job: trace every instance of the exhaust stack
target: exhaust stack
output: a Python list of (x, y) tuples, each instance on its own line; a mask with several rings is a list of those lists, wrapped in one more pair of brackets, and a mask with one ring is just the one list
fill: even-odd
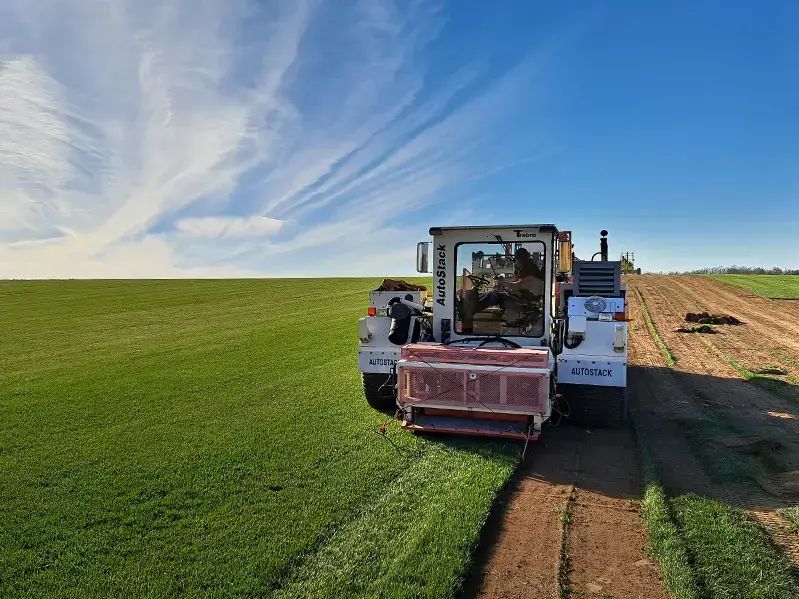
[(600, 241), (600, 251), (601, 261), (606, 262), (608, 261), (608, 243), (607, 239), (608, 231), (603, 229), (600, 233), (601, 236)]

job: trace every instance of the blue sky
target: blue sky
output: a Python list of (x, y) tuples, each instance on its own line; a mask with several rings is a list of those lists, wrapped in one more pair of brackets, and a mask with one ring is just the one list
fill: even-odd
[(633, 250), (642, 268), (655, 271), (735, 263), (799, 267), (799, 4), (792, 2), (675, 2), (519, 3), (383, 1), (245, 1), (5, 0), (0, 6), (0, 277), (127, 277), (375, 275), (412, 273), (414, 247), (432, 225), (552, 222), (575, 233), (578, 255), (593, 252), (599, 228), (610, 229), (612, 251)]

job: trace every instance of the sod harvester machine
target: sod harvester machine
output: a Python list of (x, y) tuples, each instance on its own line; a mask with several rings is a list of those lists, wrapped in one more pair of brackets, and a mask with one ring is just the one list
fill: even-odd
[(367, 402), (377, 410), (396, 411), (405, 428), (413, 431), (506, 437), (527, 441), (537, 439), (543, 423), (556, 413), (593, 425), (614, 425), (626, 416), (627, 318), (620, 262), (608, 261), (607, 232), (601, 231), (600, 249), (591, 260), (575, 260), (570, 231), (558, 231), (554, 225), (431, 227), (432, 240), (417, 245), (417, 271), (433, 273), (432, 291), (401, 281), (387, 280), (371, 294), (368, 315), (359, 320), (359, 362)]

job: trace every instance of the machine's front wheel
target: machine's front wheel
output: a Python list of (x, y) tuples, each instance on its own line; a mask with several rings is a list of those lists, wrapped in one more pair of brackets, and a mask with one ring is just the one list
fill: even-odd
[(394, 382), (391, 375), (379, 373), (362, 373), (363, 383), (363, 390), (368, 404), (374, 409), (383, 412), (392, 413), (396, 408), (396, 403)]
[(562, 392), (569, 405), (569, 419), (576, 424), (583, 426), (607, 428), (617, 428), (623, 426), (627, 417), (627, 388), (594, 386), (588, 385), (563, 384), (558, 386), (559, 391)]

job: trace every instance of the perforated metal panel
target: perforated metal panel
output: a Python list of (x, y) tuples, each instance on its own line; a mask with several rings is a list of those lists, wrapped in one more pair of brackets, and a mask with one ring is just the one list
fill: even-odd
[(573, 266), (574, 284), (573, 288), (575, 296), (588, 296), (619, 297), (621, 293), (620, 289), (621, 281), (621, 263), (617, 261), (575, 261)]
[(490, 411), (530, 414), (542, 414), (547, 412), (550, 399), (550, 354), (548, 348), (535, 347), (507, 349), (493, 348), (471, 348), (440, 345), (410, 344), (401, 348), (401, 360), (397, 363), (398, 381), (398, 403), (401, 408), (418, 406), (463, 409), (473, 408)]
[(498, 412), (507, 411), (535, 414), (545, 413), (549, 399), (549, 375), (536, 373), (467, 371), (449, 368), (442, 364), (404, 366), (401, 362), (398, 366), (398, 403), (400, 407), (419, 406), (463, 409), (474, 408)]

